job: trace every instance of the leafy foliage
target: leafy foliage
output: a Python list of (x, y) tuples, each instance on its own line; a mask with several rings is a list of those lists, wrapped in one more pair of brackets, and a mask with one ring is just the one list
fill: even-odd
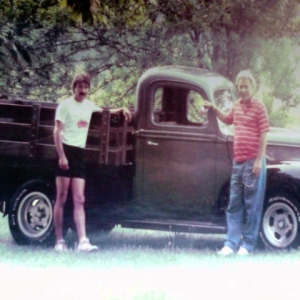
[[(46, 88), (37, 92), (40, 86), (44, 85), (45, 80), (49, 80), (51, 71), (55, 65), (54, 61), (57, 51), (55, 43), (56, 39), (63, 34), (64, 28), (62, 25), (64, 15), (59, 9), (57, 1), (52, 0), (44, 1), (29, 1), (17, 0), (11, 1), (5, 0), (0, 3), (0, 41), (2, 42), (0, 46), (0, 73), (3, 79), (0, 86), (0, 95), (5, 98), (25, 98), (28, 96), (39, 98), (40, 94), (46, 95), (57, 88), (59, 84), (56, 80), (50, 89)], [(47, 95), (43, 100), (48, 100)]]
[[(0, 72), (2, 79), (0, 86), (0, 96), (10, 98), (14, 97), (55, 101), (68, 95), (73, 74), (81, 69), (90, 72), (94, 76), (91, 97), (101, 105), (109, 106), (130, 105), (134, 103), (136, 82), (143, 71), (153, 66), (171, 64), (195, 66), (216, 71), (233, 80), (238, 71), (242, 69), (252, 69), (264, 89), (262, 93), (270, 114), (279, 115), (273, 108), (273, 102), (279, 98), (286, 113), (290, 108), (298, 105), (298, 96), (299, 84), (295, 75), (299, 72), (298, 59), (299, 1), (277, 0), (216, 0), (212, 1), (202, 0), (127, 0), (92, 0), (88, 1), (70, 0), (45, 0), (41, 1), (3, 0), (0, 4)], [(287, 121), (287, 117), (282, 117), (282, 124)]]
[(87, 1), (75, 0), (60, 0), (60, 8), (71, 8), (71, 15), (73, 20), (82, 23), (96, 24), (100, 24), (108, 26), (130, 26), (135, 25), (146, 18), (147, 18), (148, 1), (142, 0), (125, 0), (91, 0)]

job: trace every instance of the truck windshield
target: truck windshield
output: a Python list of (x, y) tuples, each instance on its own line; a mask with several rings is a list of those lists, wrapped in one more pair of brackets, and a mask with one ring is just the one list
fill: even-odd
[[(214, 97), (215, 103), (220, 110), (226, 113), (228, 113), (232, 108), (235, 100), (237, 99), (235, 91), (230, 89), (219, 89), (221, 90), (216, 90), (214, 93)], [(219, 127), (222, 133), (226, 134), (226, 135), (230, 134), (231, 136), (233, 133), (233, 125), (227, 125), (222, 122), (218, 119), (217, 118), (219, 126)]]

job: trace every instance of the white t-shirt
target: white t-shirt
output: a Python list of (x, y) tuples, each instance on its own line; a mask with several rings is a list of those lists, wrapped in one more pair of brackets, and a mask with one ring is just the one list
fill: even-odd
[(84, 148), (86, 144), (90, 120), (93, 112), (101, 111), (101, 109), (93, 102), (89, 100), (85, 99), (81, 102), (75, 101), (74, 97), (70, 97), (61, 102), (57, 107), (55, 117), (55, 121), (61, 121), (64, 125), (62, 136), (62, 142), (65, 144), (78, 147)]

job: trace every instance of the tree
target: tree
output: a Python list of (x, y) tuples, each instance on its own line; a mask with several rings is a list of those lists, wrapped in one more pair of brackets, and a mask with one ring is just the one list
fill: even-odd
[[(246, 0), (172, 0), (166, 1), (160, 0), (118, 1), (100, 0), (83, 1), (73, 0), (51, 1), (43, 1), (5, 0), (0, 4), (2, 25), (1, 34), (3, 38), (2, 46), (6, 48), (1, 57), (10, 57), (12, 63), (17, 56), (19, 69), (10, 66), (9, 70), (0, 67), (0, 71), (6, 74), (0, 86), (0, 93), (11, 94), (52, 101), (67, 94), (72, 75), (77, 69), (82, 68), (94, 75), (93, 96), (102, 105), (117, 105), (121, 102), (133, 103), (135, 86), (138, 78), (144, 70), (154, 65), (171, 64), (178, 64), (202, 67), (220, 73), (233, 80), (236, 73), (242, 69), (249, 68), (268, 85), (267, 94), (272, 98), (284, 97), (285, 107), (298, 104), (293, 93), (298, 84), (293, 78), (297, 68), (292, 66), (297, 60), (290, 57), (288, 47), (284, 48), (287, 41), (292, 49), (299, 49), (298, 45), (290, 40), (297, 40), (299, 26), (298, 1), (276, 0)], [(287, 53), (278, 60), (278, 54), (281, 48)], [(281, 77), (282, 93), (276, 88)], [(8, 6), (9, 2), (14, 4), (14, 9)], [(30, 76), (19, 76), (19, 74), (29, 74)], [(271, 78), (267, 74), (277, 74)], [(7, 52), (9, 48), (16, 51)]]
[[(57, 1), (53, 0), (36, 1), (12, 0), (3, 0), (0, 4), (0, 74), (2, 79), (0, 85), (0, 96), (5, 98), (25, 98), (31, 94), (35, 94), (39, 87), (45, 83), (45, 78), (47, 81), (54, 65), (54, 58), (56, 53), (55, 44), (57, 39), (63, 34), (64, 30), (62, 23), (64, 15), (68, 19), (67, 15), (59, 10)], [(40, 94), (51, 94), (51, 90), (56, 90), (59, 83), (56, 79), (55, 88), (43, 90)]]
[(87, 1), (75, 0), (60, 0), (60, 8), (70, 8), (72, 19), (80, 23), (99, 24), (105, 25), (109, 27), (131, 26), (136, 24), (147, 19), (147, 11), (151, 5), (151, 1), (143, 0), (91, 0)]

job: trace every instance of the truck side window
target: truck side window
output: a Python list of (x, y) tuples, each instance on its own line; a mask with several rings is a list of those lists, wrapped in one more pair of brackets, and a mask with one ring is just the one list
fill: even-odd
[(194, 91), (190, 91), (188, 96), (187, 107), (188, 105), (187, 117), (189, 121), (189, 122), (194, 123), (203, 124), (207, 122), (207, 114), (201, 114), (201, 108), (205, 99), (204, 98), (202, 95)]
[(201, 115), (201, 107), (205, 98), (199, 93), (195, 91), (185, 88), (170, 86), (171, 87), (166, 86), (162, 87), (158, 87), (155, 91), (154, 96), (154, 108), (152, 118), (153, 122), (157, 124), (168, 125), (176, 125), (180, 126), (184, 125), (197, 126), (201, 126), (207, 123), (207, 115)]

